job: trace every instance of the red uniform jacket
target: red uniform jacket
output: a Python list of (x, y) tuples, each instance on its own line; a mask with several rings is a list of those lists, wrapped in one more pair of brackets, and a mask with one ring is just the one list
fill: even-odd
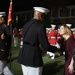
[(54, 45), (55, 44), (57, 43), (57, 38), (58, 32), (55, 30), (51, 30), (49, 34), (48, 35), (49, 39), (48, 39), (50, 44)]

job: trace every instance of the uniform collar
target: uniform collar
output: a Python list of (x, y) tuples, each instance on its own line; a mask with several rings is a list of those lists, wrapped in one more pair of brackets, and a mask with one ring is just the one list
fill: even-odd
[(34, 18), (32, 19), (33, 21), (42, 22), (40, 20)]

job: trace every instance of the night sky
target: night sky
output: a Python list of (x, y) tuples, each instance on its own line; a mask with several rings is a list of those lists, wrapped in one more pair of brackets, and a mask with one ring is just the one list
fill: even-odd
[[(28, 10), (32, 10), (34, 6), (40, 6), (40, 0), (35, 1), (37, 0), (12, 0), (13, 2), (13, 11), (19, 11)], [(9, 8), (9, 6), (10, 0), (0, 0), (0, 11), (6, 11), (7, 12)]]
[[(41, 6), (43, 4), (40, 2), (44, 0), (12, 0), (13, 1), (13, 12), (16, 12), (16, 11), (25, 11), (25, 10), (32, 10), (34, 6)], [(74, 3), (75, 4), (75, 3), (73, 2), (74, 0), (50, 0), (49, 6), (48, 7), (50, 7), (51, 4), (51, 5), (56, 7), (57, 5), (71, 4)], [(5, 11), (5, 12), (8, 12), (8, 9), (9, 9), (9, 3), (10, 3), (10, 0), (0, 0), (0, 11)], [(47, 4), (45, 6), (47, 6)], [(56, 6), (55, 5), (56, 5)]]

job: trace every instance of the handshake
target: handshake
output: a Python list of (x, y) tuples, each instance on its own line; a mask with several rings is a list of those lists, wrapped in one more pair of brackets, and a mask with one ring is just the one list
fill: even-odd
[(54, 45), (51, 44), (50, 46), (50, 50), (49, 51), (54, 53), (60, 50), (60, 44), (57, 43)]
[(57, 43), (56, 42), (55, 47), (58, 47), (56, 48), (60, 49), (60, 45)]
[(60, 49), (60, 44), (58, 43), (54, 44), (55, 45), (51, 44), (53, 46), (58, 47), (56, 48)]

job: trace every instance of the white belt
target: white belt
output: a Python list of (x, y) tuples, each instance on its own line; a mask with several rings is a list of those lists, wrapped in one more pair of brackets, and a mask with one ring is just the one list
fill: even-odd
[(53, 38), (57, 38), (55, 37), (50, 37)]
[(61, 37), (56, 37), (59, 38)]

